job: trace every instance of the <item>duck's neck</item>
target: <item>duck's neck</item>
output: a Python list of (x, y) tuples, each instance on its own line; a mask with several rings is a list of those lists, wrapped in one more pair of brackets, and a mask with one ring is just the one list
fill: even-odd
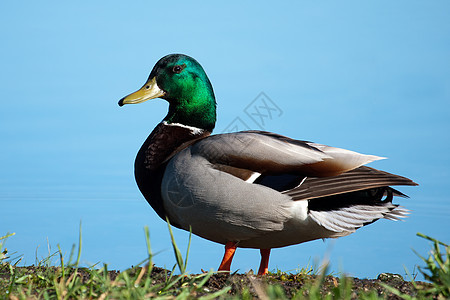
[(155, 128), (144, 143), (138, 153), (136, 160), (136, 167), (141, 166), (145, 166), (146, 169), (151, 170), (155, 170), (164, 163), (171, 157), (192, 143), (196, 140), (209, 136), (211, 132), (207, 130), (175, 123), (170, 124), (165, 121), (163, 121), (155, 127)]
[(211, 85), (207, 77), (202, 80), (196, 80), (193, 88), (184, 89), (182, 94), (172, 97), (170, 94), (164, 97), (169, 103), (169, 108), (168, 113), (164, 119), (169, 124), (182, 124), (193, 127), (201, 128), (210, 132), (214, 129), (216, 121), (216, 103), (214, 93)]

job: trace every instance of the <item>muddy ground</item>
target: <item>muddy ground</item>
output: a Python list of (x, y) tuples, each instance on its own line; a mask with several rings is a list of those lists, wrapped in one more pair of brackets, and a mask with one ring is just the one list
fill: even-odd
[[(214, 274), (206, 283), (203, 290), (206, 294), (215, 292), (227, 286), (231, 287), (228, 295), (241, 295), (241, 293), (248, 293), (255, 298), (265, 299), (267, 295), (266, 290), (267, 286), (272, 285), (279, 285), (282, 289), (287, 297), (291, 297), (296, 294), (299, 290), (303, 289), (302, 293), (306, 296), (311, 287), (319, 285), (320, 276), (314, 275), (281, 273), (279, 274), (271, 274), (264, 276), (257, 276), (250, 272), (242, 274)], [(417, 294), (415, 289), (412, 283), (404, 280), (400, 275), (386, 273), (382, 273), (375, 279), (362, 279), (349, 277), (351, 285), (351, 298), (356, 299), (363, 293), (374, 291), (380, 296), (387, 299), (401, 299), (385, 289), (380, 283), (383, 283), (393, 287), (405, 294), (413, 296)], [(325, 295), (338, 287), (342, 279), (332, 276), (325, 276), (320, 287), (321, 294)], [(153, 267), (152, 274), (153, 284), (164, 284), (166, 277), (171, 271), (156, 267)], [(33, 274), (50, 271), (53, 267), (47, 267), (49, 268), (29, 266), (30, 267), (14, 267), (20, 270), (20, 274)], [(86, 269), (78, 269), (77, 273), (81, 275), (82, 281), (88, 281), (92, 273)], [(10, 270), (3, 265), (0, 269), (0, 279), (8, 280), (10, 276)], [(109, 271), (109, 276), (112, 281), (121, 273), (117, 271)], [(130, 271), (130, 276), (135, 276), (142, 269), (138, 268)], [(416, 284), (425, 286), (428, 283), (416, 282)]]

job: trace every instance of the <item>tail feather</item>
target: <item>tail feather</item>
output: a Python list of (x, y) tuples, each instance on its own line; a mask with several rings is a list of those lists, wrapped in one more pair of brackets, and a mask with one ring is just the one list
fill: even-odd
[(407, 218), (411, 211), (401, 206), (396, 206), (396, 208), (391, 211), (384, 216), (385, 219), (393, 220), (395, 221), (402, 220), (402, 218)]
[(372, 223), (382, 218), (397, 221), (407, 216), (410, 211), (398, 205), (392, 204), (393, 196), (399, 192), (389, 187), (381, 187), (367, 190), (353, 192), (330, 196), (316, 199), (308, 200), (309, 215), (314, 221), (328, 230), (337, 233), (331, 237), (336, 237), (350, 234), (359, 228)]

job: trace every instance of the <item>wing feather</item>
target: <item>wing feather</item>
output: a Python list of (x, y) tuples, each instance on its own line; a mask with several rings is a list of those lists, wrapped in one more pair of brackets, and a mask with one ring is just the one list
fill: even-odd
[(192, 146), (192, 155), (200, 155), (208, 160), (217, 169), (227, 169), (222, 166), (229, 166), (239, 169), (245, 169), (264, 174), (296, 174), (315, 177), (334, 176), (353, 169), (370, 162), (382, 158), (371, 155), (366, 155), (343, 149), (292, 139), (271, 133), (255, 131), (214, 135), (199, 141)]
[[(418, 184), (409, 179), (404, 177), (375, 169), (366, 166), (362, 166), (358, 168), (344, 173), (337, 176), (320, 178), (309, 177), (304, 180), (301, 185), (293, 189), (282, 192), (290, 196), (295, 200), (300, 200), (311, 199), (329, 196), (356, 191), (394, 185), (405, 185), (414, 186)], [(396, 191), (396, 195), (402, 196), (403, 194)]]

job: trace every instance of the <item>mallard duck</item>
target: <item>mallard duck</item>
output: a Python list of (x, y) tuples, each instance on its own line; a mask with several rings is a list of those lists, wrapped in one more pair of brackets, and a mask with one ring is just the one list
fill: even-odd
[(399, 220), (409, 214), (407, 210), (392, 202), (394, 196), (407, 196), (389, 186), (396, 185), (418, 185), (409, 179), (372, 168), (363, 165), (382, 158), (315, 143), (293, 139), (273, 133), (262, 131), (249, 131), (212, 135), (216, 120), (216, 101), (212, 86), (202, 66), (193, 58), (180, 54), (171, 54), (160, 59), (153, 68), (146, 83), (137, 91), (121, 99), (119, 105), (142, 103), (147, 100), (161, 98), (169, 102), (169, 112), (150, 134), (138, 152), (135, 162), (135, 179), (142, 194), (158, 215), (178, 228), (189, 230), (200, 237), (225, 245), (225, 253), (218, 271), (229, 271), (236, 247), (261, 249), (261, 261), (258, 274), (267, 274), (270, 249), (318, 239), (342, 237), (351, 234), (357, 229), (381, 219)]

